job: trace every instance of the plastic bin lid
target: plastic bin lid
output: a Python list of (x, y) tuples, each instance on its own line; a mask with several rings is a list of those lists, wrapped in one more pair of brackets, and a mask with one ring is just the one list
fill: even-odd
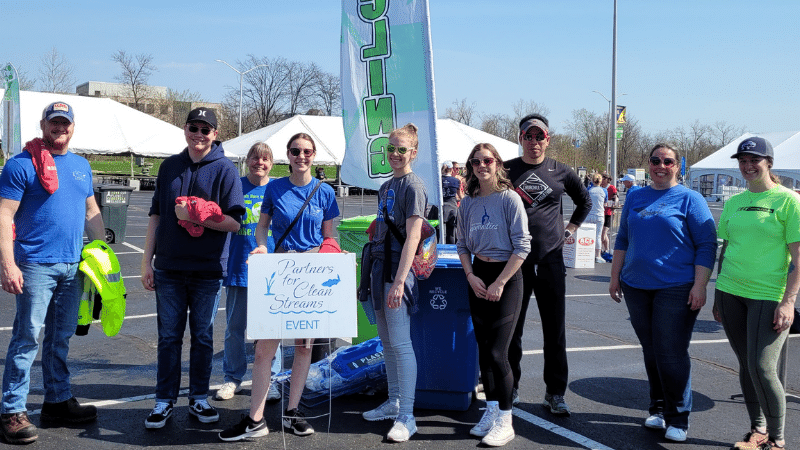
[(367, 216), (359, 216), (343, 219), (341, 220), (339, 225), (336, 229), (341, 230), (366, 231), (369, 226), (372, 222), (378, 215), (369, 215)]
[(439, 244), (437, 246), (438, 258), (436, 266), (438, 268), (461, 268), (461, 262), (458, 256), (455, 244)]

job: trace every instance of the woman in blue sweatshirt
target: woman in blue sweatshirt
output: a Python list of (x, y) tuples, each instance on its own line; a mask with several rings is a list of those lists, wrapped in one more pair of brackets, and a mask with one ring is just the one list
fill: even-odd
[(700, 310), (706, 302), (706, 289), (716, 256), (716, 234), (714, 221), (706, 202), (700, 194), (677, 183), (680, 157), (675, 149), (665, 144), (658, 144), (650, 151), (649, 170), (652, 184), (629, 195), (623, 209), (614, 252), (609, 293), (615, 301), (620, 302), (623, 294), (630, 314), (631, 323), (642, 345), (651, 399), (646, 427), (666, 431), (665, 438), (674, 441), (686, 440), (692, 403), (691, 384), (691, 366), (688, 350), (694, 324)]

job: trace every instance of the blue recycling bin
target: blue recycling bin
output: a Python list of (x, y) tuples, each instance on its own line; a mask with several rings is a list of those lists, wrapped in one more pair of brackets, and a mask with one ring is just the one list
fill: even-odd
[(415, 408), (464, 411), (470, 407), (474, 390), (478, 383), (478, 352), (471, 316), (468, 297), (468, 284), (454, 245), (438, 245), (439, 258), (436, 267), (428, 279), (419, 282), (419, 311), (411, 317), (411, 337), (418, 364), (418, 371), (415, 398)]

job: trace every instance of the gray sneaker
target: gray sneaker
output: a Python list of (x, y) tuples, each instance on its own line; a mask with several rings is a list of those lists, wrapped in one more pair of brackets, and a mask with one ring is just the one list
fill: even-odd
[(553, 395), (546, 393), (543, 404), (544, 407), (549, 409), (551, 413), (557, 416), (570, 417), (570, 410), (565, 401), (563, 395)]
[(390, 419), (397, 419), (399, 412), (399, 402), (388, 400), (375, 409), (362, 413), (362, 417), (368, 421), (376, 421)]

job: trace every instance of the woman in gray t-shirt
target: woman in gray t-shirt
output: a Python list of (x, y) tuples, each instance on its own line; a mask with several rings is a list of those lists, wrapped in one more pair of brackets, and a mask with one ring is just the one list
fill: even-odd
[(515, 437), (512, 425), (512, 403), (513, 375), (508, 358), (508, 351), (521, 310), (523, 287), (521, 267), (531, 248), (527, 217), (522, 200), (507, 177), (501, 157), (491, 144), (477, 144), (467, 160), (466, 195), (459, 206), (457, 222), (457, 250), (469, 284), (469, 297), (471, 313), (479, 352), (479, 364), (488, 407), (480, 421), (469, 433), (483, 438), (483, 443), (490, 446), (503, 446)]

